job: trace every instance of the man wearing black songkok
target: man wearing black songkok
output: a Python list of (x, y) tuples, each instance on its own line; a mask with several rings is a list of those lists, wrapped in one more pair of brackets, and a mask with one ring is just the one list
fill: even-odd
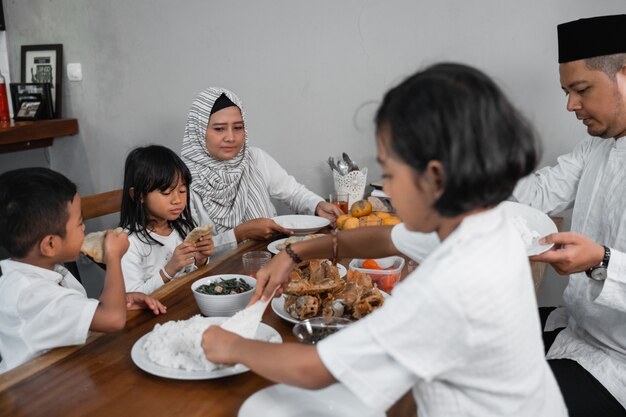
[(560, 84), (567, 97), (567, 107), (586, 127), (589, 135), (578, 144), (571, 153), (559, 157), (557, 166), (544, 168), (520, 182), (513, 195), (515, 199), (551, 214), (573, 207), (571, 232), (551, 235), (545, 239), (546, 243), (555, 243), (554, 249), (531, 259), (550, 263), (562, 275), (569, 274), (569, 282), (563, 296), (563, 309), (541, 309), (547, 358), (558, 382), (571, 416), (626, 416), (626, 22), (626, 15), (613, 15), (572, 21), (558, 26)]

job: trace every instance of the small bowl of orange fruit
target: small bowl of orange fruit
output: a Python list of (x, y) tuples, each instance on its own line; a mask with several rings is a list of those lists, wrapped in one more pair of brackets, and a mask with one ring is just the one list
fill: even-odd
[(402, 270), (405, 264), (404, 258), (397, 256), (390, 256), (390, 257), (371, 259), (353, 259), (349, 265), (349, 270), (356, 270), (366, 274), (372, 278), (372, 282), (376, 284), (380, 290), (390, 293), (398, 282), (399, 282)]
[(336, 225), (339, 230), (348, 230), (360, 227), (368, 227), (379, 224), (386, 225), (393, 225), (401, 223), (401, 221), (399, 217), (393, 213), (378, 211), (373, 211), (373, 206), (368, 200), (359, 200), (352, 204), (349, 213), (339, 216), (336, 221)]

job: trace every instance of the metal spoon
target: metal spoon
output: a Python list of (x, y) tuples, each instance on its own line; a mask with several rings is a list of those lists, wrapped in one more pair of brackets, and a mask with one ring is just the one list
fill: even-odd
[(342, 160), (338, 160), (337, 162), (337, 166), (339, 174), (343, 176), (347, 175), (350, 171), (350, 167), (349, 166), (346, 162)]
[(343, 160), (345, 161), (349, 169), (349, 171), (357, 171), (360, 169), (359, 168), (355, 161), (350, 158), (346, 152), (342, 153)]

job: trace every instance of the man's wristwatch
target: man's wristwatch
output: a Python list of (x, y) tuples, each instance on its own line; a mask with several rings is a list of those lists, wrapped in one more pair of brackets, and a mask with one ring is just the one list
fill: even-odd
[(607, 277), (607, 269), (609, 264), (610, 256), (610, 250), (607, 246), (603, 246), (604, 248), (604, 256), (602, 260), (599, 265), (590, 268), (585, 272), (588, 277), (597, 281), (604, 281)]

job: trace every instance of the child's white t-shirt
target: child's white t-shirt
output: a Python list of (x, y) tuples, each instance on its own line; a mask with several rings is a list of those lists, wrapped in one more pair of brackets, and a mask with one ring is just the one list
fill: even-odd
[(436, 247), (434, 237), (409, 231), (401, 224), (392, 229), (392, 240), (397, 249), (411, 258), (420, 258), (421, 247), (428, 246), (435, 249), (408, 278), (398, 284), (381, 309), (318, 344), (317, 350), (327, 369), (370, 407), (385, 411), (409, 389), (413, 390), (420, 416), (512, 416), (545, 417), (566, 416), (567, 411), (557, 383), (545, 359), (535, 294), (529, 264), (521, 238), (500, 208), (467, 217), (451, 235)]
[[(152, 232), (148, 232), (152, 238), (163, 244), (162, 246), (155, 243), (149, 244), (143, 241), (137, 233), (129, 233), (129, 247), (121, 262), (125, 285), (127, 292), (142, 292), (146, 294), (150, 294), (164, 284), (163, 280), (160, 275), (160, 271), (172, 257), (174, 251), (183, 241), (178, 232), (174, 230), (167, 236), (163, 236)], [(174, 278), (181, 276), (196, 269), (195, 265), (191, 264), (177, 273)]]
[(28, 264), (7, 259), (0, 262), (2, 273), (0, 280), (0, 354), (2, 358), (0, 365), (0, 373), (7, 371), (43, 353), (51, 348), (85, 343), (94, 314), (99, 303), (97, 299), (88, 299), (83, 287), (68, 270), (58, 264), (53, 271)]

